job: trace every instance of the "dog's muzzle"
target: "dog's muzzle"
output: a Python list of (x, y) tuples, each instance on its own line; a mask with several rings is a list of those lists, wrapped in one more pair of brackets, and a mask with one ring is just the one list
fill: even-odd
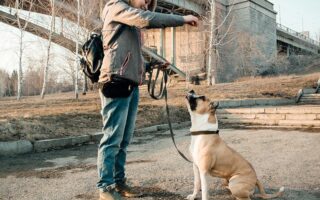
[(189, 93), (188, 91), (186, 98), (190, 106), (190, 108), (192, 111), (196, 110), (197, 104), (197, 99), (199, 99), (199, 98), (203, 100), (205, 100), (205, 96), (202, 96), (196, 95), (194, 91), (192, 89)]
[(202, 96), (195, 94), (194, 90), (192, 90), (188, 92), (186, 98), (188, 101), (193, 100), (191, 99), (205, 98), (203, 97), (205, 96), (201, 95)]

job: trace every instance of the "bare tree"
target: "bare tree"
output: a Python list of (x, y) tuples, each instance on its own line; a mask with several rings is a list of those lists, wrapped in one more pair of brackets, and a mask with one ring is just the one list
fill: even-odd
[(55, 3), (54, 5), (55, 0), (50, 0), (51, 10), (52, 15), (51, 16), (51, 22), (49, 35), (47, 51), (47, 56), (46, 63), (44, 67), (43, 74), (43, 84), (41, 94), (41, 98), (44, 99), (45, 94), (47, 85), (48, 75), (49, 67), (50, 57), (50, 53), (52, 38), (52, 34), (54, 30), (55, 18)]
[(210, 33), (209, 50), (207, 74), (207, 84), (210, 85), (215, 84), (215, 76), (213, 75), (214, 67), (214, 61), (216, 61), (216, 48), (214, 47), (214, 43), (216, 43), (216, 32), (215, 30), (216, 26), (215, 21), (216, 23), (216, 4), (215, 0), (209, 0), (211, 14), (210, 15)]
[(9, 74), (5, 71), (1, 69), (0, 70), (0, 97), (4, 96), (8, 96), (6, 95), (11, 92), (8, 91), (10, 90), (9, 83)]
[(229, 19), (230, 14), (233, 9), (234, 3), (232, 1), (228, 9), (228, 13), (225, 15), (221, 14), (219, 10), (217, 4), (219, 3), (215, 0), (208, 0), (210, 7), (209, 19), (205, 19), (205, 16), (204, 18), (208, 23), (210, 28), (209, 33), (208, 57), (207, 76), (207, 85), (211, 85), (216, 83), (216, 78), (218, 65), (219, 61), (219, 48), (220, 48), (228, 43), (233, 40), (232, 38), (227, 41), (226, 41), (233, 23), (232, 22), (232, 17), (228, 24), (226, 19)]
[(77, 0), (77, 27), (76, 44), (76, 51), (75, 68), (75, 97), (77, 100), (79, 95), (78, 82), (78, 74), (80, 64), (79, 55), (79, 43), (80, 25), (80, 0)]
[[(28, 1), (24, 0), (20, 0), (22, 1), (16, 0), (15, 2), (15, 6), (17, 19), (17, 23), (20, 31), (19, 44), (19, 60), (18, 79), (18, 87), (17, 100), (20, 100), (22, 95), (23, 76), (22, 62), (23, 52), (23, 38), (25, 33), (25, 29), (26, 29), (28, 25), (28, 19), (23, 26), (22, 24), (19, 17), (19, 9), (24, 7), (24, 4)], [(29, 0), (28, 2), (29, 6), (29, 14), (28, 18), (30, 18), (30, 10), (32, 9), (33, 5), (33, 0)]]
[(18, 78), (18, 74), (16, 70), (13, 70), (12, 74), (11, 72), (9, 87), (10, 88), (9, 91), (9, 96), (15, 96), (17, 94)]
[(318, 43), (319, 46), (320, 44), (320, 28), (317, 34), (316, 32), (316, 40)]
[(67, 66), (61, 66), (60, 68), (63, 72), (63, 73), (65, 76), (67, 80), (71, 80), (73, 86), (75, 84), (75, 80), (76, 78), (75, 73), (75, 69), (74, 65), (75, 61), (74, 58), (70, 57), (68, 57), (67, 56), (66, 61)]
[(36, 60), (32, 60), (28, 65), (25, 70), (24, 80), (25, 86), (23, 89), (23, 94), (27, 96), (32, 96), (39, 95), (41, 91), (41, 84), (43, 81), (43, 76), (41, 75), (43, 72), (43, 68), (38, 64), (46, 62), (44, 61), (46, 60), (40, 60), (40, 62)]

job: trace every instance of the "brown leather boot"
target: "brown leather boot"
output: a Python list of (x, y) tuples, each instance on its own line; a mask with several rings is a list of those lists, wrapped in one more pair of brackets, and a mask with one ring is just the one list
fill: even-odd
[(141, 197), (142, 195), (142, 193), (138, 191), (137, 191), (128, 185), (127, 185), (125, 181), (117, 183), (116, 184), (115, 190), (121, 195), (121, 196), (131, 198), (137, 197)]
[(100, 195), (99, 200), (124, 200), (118, 192), (116, 192), (114, 188), (112, 189), (111, 189), (107, 191), (100, 191)]

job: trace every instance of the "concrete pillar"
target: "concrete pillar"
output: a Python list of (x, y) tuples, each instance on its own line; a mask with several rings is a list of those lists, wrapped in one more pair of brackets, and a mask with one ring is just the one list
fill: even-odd
[(64, 33), (64, 19), (62, 15), (61, 20), (61, 30), (60, 34), (63, 35)]
[(176, 63), (176, 27), (172, 27), (171, 29), (172, 37), (172, 50), (171, 54), (172, 52), (171, 62), (175, 67)]
[(163, 57), (165, 57), (165, 30), (166, 29), (162, 28), (160, 30), (160, 50), (159, 54)]

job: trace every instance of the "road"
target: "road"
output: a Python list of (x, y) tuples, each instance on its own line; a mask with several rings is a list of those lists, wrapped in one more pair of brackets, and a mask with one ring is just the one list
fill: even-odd
[[(252, 163), (260, 179), (268, 192), (274, 192), (284, 185), (285, 193), (281, 200), (320, 200), (320, 133), (312, 133), (296, 131), (264, 130), (245, 130), (225, 129), (220, 131), (220, 136), (232, 147)], [(97, 180), (96, 161), (97, 143), (87, 145), (41, 153), (30, 154), (13, 157), (0, 157), (0, 200), (91, 200), (98, 199), (98, 193), (95, 186)], [(192, 192), (193, 176), (192, 165), (183, 160), (174, 149), (169, 132), (147, 134), (142, 137), (135, 137), (129, 149), (127, 169), (127, 175), (130, 183), (145, 194), (141, 197), (133, 200), (182, 200)], [(210, 184), (210, 198), (217, 200), (232, 200), (229, 192), (221, 186), (221, 180), (212, 177)], [(190, 140), (187, 129), (175, 131), (177, 143), (180, 149), (188, 155), (188, 147)]]

